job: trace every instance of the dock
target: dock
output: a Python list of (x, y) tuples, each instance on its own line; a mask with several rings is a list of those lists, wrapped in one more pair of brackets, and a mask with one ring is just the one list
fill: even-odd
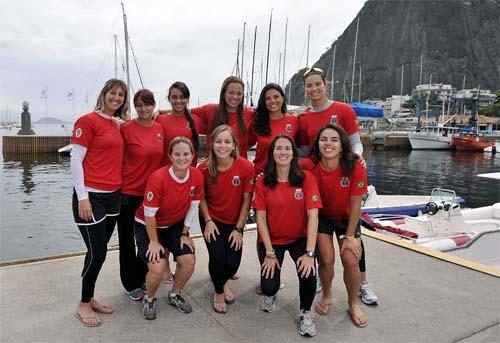
[(63, 147), (69, 144), (71, 136), (49, 136), (27, 135), (25, 136), (22, 135), (18, 136), (3, 136), (2, 149), (3, 153), (31, 154), (34, 153), (57, 153), (58, 149)]
[[(1, 317), (0, 324), (0, 342), (242, 342), (304, 342), (305, 338), (298, 335), (295, 320), (299, 306), (297, 277), (291, 260), (287, 254), (282, 270), (282, 279), (286, 287), (278, 292), (275, 313), (263, 313), (258, 307), (259, 296), (253, 290), (259, 278), (259, 266), (255, 250), (256, 232), (245, 232), (242, 263), (239, 271), (240, 279), (228, 283), (236, 297), (236, 303), (228, 306), (228, 314), (216, 314), (212, 308), (213, 289), (208, 272), (208, 255), (202, 239), (195, 239), (197, 261), (194, 274), (183, 291), (185, 298), (193, 305), (193, 314), (182, 314), (166, 303), (167, 285), (161, 285), (158, 294), (158, 313), (156, 321), (145, 321), (140, 314), (142, 303), (130, 301), (120, 283), (117, 250), (110, 251), (99, 277), (96, 288), (96, 299), (113, 304), (116, 313), (100, 316), (103, 323), (99, 328), (85, 328), (74, 316), (80, 293), (80, 274), (83, 263), (83, 255), (2, 266), (0, 270)], [(360, 304), (369, 321), (367, 328), (355, 328), (347, 312), (347, 295), (342, 280), (342, 268), (337, 258), (336, 264), (336, 277), (334, 281), (334, 303), (328, 316), (315, 315), (317, 335), (309, 341), (324, 342), (497, 342), (500, 335), (500, 277), (452, 263), (379, 239), (376, 233), (364, 231), (364, 243), (366, 247), (368, 278), (380, 300), (378, 306), (372, 307)]]

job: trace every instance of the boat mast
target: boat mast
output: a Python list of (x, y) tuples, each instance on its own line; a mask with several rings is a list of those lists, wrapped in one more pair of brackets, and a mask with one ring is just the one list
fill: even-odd
[(358, 94), (358, 102), (362, 103), (361, 102), (361, 88), (362, 80), (361, 67), (361, 63), (359, 66), (359, 77)]
[(255, 56), (256, 40), (257, 30), (257, 26), (255, 26), (254, 37), (253, 51), (252, 66), (251, 80), (250, 93), (250, 98), (251, 106), (253, 106), (253, 94), (254, 76), (254, 70)]
[(350, 100), (352, 103), (353, 99), (354, 86), (355, 74), (356, 54), (357, 50), (358, 31), (359, 27), (359, 16), (357, 19), (356, 32), (354, 49), (353, 68), (352, 75), (351, 92), (351, 96)]
[[(306, 69), (309, 68), (309, 53), (310, 39), (310, 35), (311, 25), (309, 25), (308, 28), (307, 42), (306, 63)], [(304, 89), (304, 105), (307, 105), (307, 96)]]
[(334, 75), (335, 63), (336, 45), (333, 46), (332, 61), (332, 65), (331, 82), (332, 80), (331, 89), (331, 95), (330, 95), (332, 100), (335, 100), (335, 80)]
[(127, 18), (127, 17), (124, 10), (124, 5), (122, 1), (121, 3), (123, 15), (124, 30), (125, 40), (126, 64), (125, 69), (126, 67), (127, 83), (127, 90), (128, 98), (127, 102), (128, 110), (126, 114), (126, 120), (130, 119), (130, 97), (130, 85), (129, 64), (129, 52), (128, 45), (129, 47), (128, 40)]
[(279, 84), (281, 79), (281, 57), (282, 55), (280, 51), (279, 57), (278, 72), (278, 78), (276, 83)]
[(286, 18), (285, 31), (285, 39), (284, 46), (283, 63), (283, 67), (282, 82), (283, 88), (286, 88), (285, 79), (285, 74), (286, 58), (287, 40), (287, 35), (288, 21), (288, 17)]
[(401, 74), (400, 91), (400, 95), (402, 98), (403, 94), (403, 89), (404, 73), (404, 64), (402, 64), (401, 67)]
[(236, 68), (236, 76), (239, 77), (240, 77), (239, 59), (240, 45), (240, 39), (238, 39), (237, 50)]
[(272, 23), (272, 15), (273, 9), (271, 8), (270, 20), (269, 24), (268, 41), (267, 51), (266, 70), (265, 81), (266, 85), (268, 81), (268, 70), (269, 64), (270, 46), (271, 33)]
[(241, 78), (243, 81), (244, 71), (244, 60), (245, 42), (246, 24), (246, 22), (244, 22), (243, 31), (242, 47), (241, 64), (241, 73), (240, 71)]
[(117, 65), (117, 36), (115, 33), (114, 38), (114, 57), (115, 75), (115, 80), (117, 77), (118, 68)]

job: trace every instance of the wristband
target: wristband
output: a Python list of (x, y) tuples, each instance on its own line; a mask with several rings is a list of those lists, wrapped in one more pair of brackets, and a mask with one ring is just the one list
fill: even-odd
[(183, 232), (182, 231), (181, 236), (189, 237), (189, 231), (187, 232)]
[(238, 233), (243, 234), (244, 230), (244, 228), (240, 228), (236, 227), (233, 229), (236, 230)]
[(353, 236), (342, 235), (338, 237), (340, 238), (339, 239), (343, 240), (346, 239), (351, 240), (355, 240), (357, 239)]
[(213, 222), (213, 220), (211, 219), (207, 220), (205, 222), (206, 225), (208, 222)]

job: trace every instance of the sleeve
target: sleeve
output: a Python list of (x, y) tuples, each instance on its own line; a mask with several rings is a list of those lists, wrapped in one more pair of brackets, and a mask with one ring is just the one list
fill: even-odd
[(194, 116), (198, 117), (200, 123), (201, 129), (199, 133), (203, 134), (207, 134), (208, 124), (207, 122), (208, 118), (208, 104), (200, 107), (191, 108), (190, 110), (194, 118)]
[(80, 118), (75, 123), (71, 139), (71, 143), (80, 145), (86, 148), (88, 148), (90, 145), (94, 136), (94, 128), (92, 124), (91, 120), (88, 116), (84, 116)]
[(360, 137), (359, 131), (358, 131), (349, 136), (349, 139), (352, 147), (352, 151), (356, 154), (360, 156), (364, 155), (363, 154), (363, 146)]
[(197, 218), (198, 217), (199, 207), (200, 200), (192, 200), (191, 203), (185, 218), (184, 221), (184, 225), (188, 227), (191, 227), (196, 217)]
[(305, 185), (306, 205), (307, 210), (315, 208), (323, 208), (322, 204), (318, 185), (316, 180), (314, 176), (310, 173), (306, 173)]
[(366, 169), (361, 166), (357, 160), (355, 163), (355, 168), (352, 175), (351, 185), (350, 190), (350, 194), (351, 196), (356, 195), (361, 195), (367, 193), (367, 178)]
[(87, 152), (87, 148), (78, 144), (72, 144), (71, 157), (70, 166), (72, 179), (76, 194), (79, 201), (81, 200), (88, 199), (88, 193), (85, 188), (84, 182), (84, 178), (83, 161)]
[(247, 108), (248, 112), (249, 112), (248, 117), (248, 131), (249, 139), (248, 148), (250, 148), (255, 145), (257, 141), (255, 132), (254, 127), (254, 122), (256, 114), (255, 110), (251, 108)]
[(299, 161), (299, 166), (304, 170), (310, 171), (312, 172), (314, 164), (310, 158), (304, 158)]
[(244, 193), (249, 193), (253, 192), (255, 184), (255, 170), (251, 162), (249, 161), (244, 161), (249, 163), (245, 163), (245, 177), (243, 189)]
[(144, 198), (143, 203), (145, 207), (159, 208), (161, 203), (162, 193), (162, 182), (161, 173), (155, 172), (148, 179), (144, 194)]
[(200, 117), (196, 115), (192, 115), (193, 121), (195, 125), (196, 130), (198, 134), (205, 134), (206, 130), (204, 123)]
[(193, 200), (200, 200), (203, 198), (204, 192), (204, 177), (201, 171), (195, 168), (194, 167), (192, 171), (193, 173), (193, 177), (195, 189), (195, 193), (193, 197)]
[(351, 135), (357, 132), (359, 132), (360, 129), (357, 123), (357, 118), (355, 112), (352, 107), (346, 104), (343, 112), (344, 118), (344, 128), (348, 135)]
[(254, 191), (254, 197), (252, 203), (252, 207), (258, 210), (267, 211), (266, 196), (266, 188), (263, 182), (263, 178), (260, 178), (257, 182)]
[(307, 119), (305, 114), (304, 113), (298, 116), (298, 131), (295, 139), (297, 146), (305, 145), (309, 144), (307, 136)]

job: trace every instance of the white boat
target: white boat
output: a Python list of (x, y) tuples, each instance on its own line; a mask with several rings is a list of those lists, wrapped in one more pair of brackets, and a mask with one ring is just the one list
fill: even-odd
[(454, 148), (452, 141), (452, 136), (460, 130), (459, 128), (450, 126), (446, 126), (439, 124), (435, 126), (428, 126), (422, 127), (420, 131), (416, 131), (408, 134), (408, 136), (412, 149), (416, 150), (421, 149), (446, 150), (450, 150)]

